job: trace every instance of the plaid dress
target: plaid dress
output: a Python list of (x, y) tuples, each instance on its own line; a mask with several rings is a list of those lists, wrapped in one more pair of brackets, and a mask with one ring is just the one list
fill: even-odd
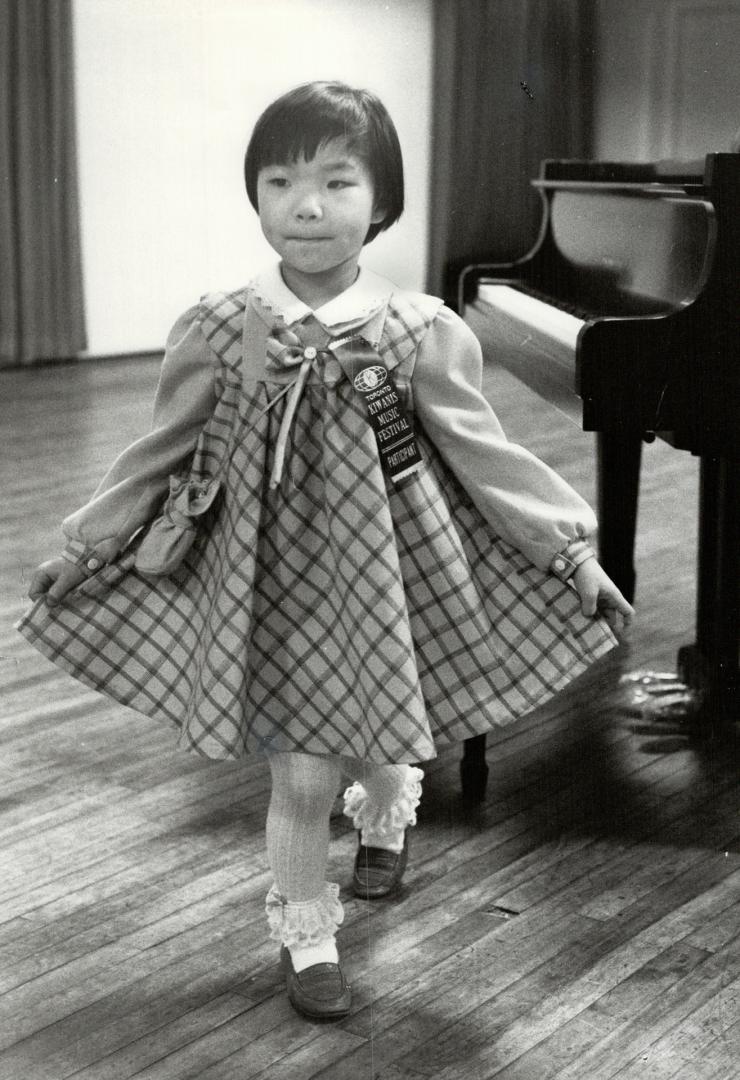
[[(417, 437), (424, 463), (420, 471), (395, 483), (386, 479), (362, 401), (339, 365), (326, 361), (309, 382), (297, 405), (282, 481), (274, 491), (269, 486), (278, 431), (287, 404), (264, 379), (244, 379), (242, 353), (251, 295), (244, 291), (205, 298), (202, 329), (221, 363), (219, 401), (195, 448), (193, 469), (205, 477), (224, 459), (221, 494), (209, 511), (183, 564), (168, 577), (146, 578), (134, 568), (136, 543), (51, 609), (39, 600), (19, 624), (20, 632), (51, 660), (89, 686), (138, 711), (176, 725), (179, 745), (212, 758), (237, 758), (251, 752), (282, 751), (348, 755), (381, 763), (423, 761), (434, 757), (438, 748), (511, 722), (544, 703), (616, 643), (605, 621), (582, 616), (577, 594), (496, 535), (417, 423)], [(407, 368), (434, 315), (401, 294), (392, 295), (377, 353), (387, 368)]]

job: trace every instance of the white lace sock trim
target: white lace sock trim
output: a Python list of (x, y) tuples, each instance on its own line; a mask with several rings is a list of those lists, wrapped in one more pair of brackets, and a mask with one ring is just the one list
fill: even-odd
[(334, 938), (337, 928), (344, 919), (343, 907), (339, 899), (339, 886), (334, 883), (326, 883), (322, 894), (311, 901), (297, 902), (287, 901), (273, 885), (267, 895), (265, 908), (270, 932), (270, 939), (280, 942), (290, 949), (319, 945)]
[(416, 824), (416, 809), (420, 803), (423, 771), (415, 767), (409, 767), (401, 792), (390, 804), (381, 805), (374, 801), (358, 780), (344, 791), (344, 814), (352, 820), (354, 827), (361, 832), (361, 842), (367, 846), (383, 848), (398, 853), (403, 848), (405, 829)]

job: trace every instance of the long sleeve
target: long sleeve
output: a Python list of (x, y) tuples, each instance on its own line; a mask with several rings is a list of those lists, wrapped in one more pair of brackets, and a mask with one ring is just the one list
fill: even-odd
[(482, 393), (482, 357), (479, 343), (465, 323), (449, 309), (441, 308), (418, 350), (412, 381), (414, 409), (425, 431), (494, 531), (521, 551), (542, 570), (550, 569), (554, 556), (596, 531), (596, 518), (591, 508), (556, 472), (524, 448), (508, 441), (494, 412)]
[(199, 434), (215, 407), (217, 360), (203, 334), (200, 321), (200, 309), (198, 304), (180, 316), (169, 334), (154, 403), (151, 431), (132, 444), (116, 459), (87, 504), (64, 520), (62, 527), (68, 542), (65, 556), (93, 570), (115, 558), (139, 528), (153, 516), (168, 486), (169, 476), (194, 449)]

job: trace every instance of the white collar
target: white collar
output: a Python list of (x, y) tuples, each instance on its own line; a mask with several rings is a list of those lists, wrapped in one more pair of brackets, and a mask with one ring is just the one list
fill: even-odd
[(327, 330), (352, 323), (358, 324), (368, 319), (385, 305), (396, 288), (391, 282), (369, 270), (361, 267), (357, 278), (353, 284), (341, 294), (314, 311), (293, 293), (284, 282), (279, 264), (275, 263), (257, 276), (251, 284), (256, 296), (264, 306), (290, 326), (312, 314)]

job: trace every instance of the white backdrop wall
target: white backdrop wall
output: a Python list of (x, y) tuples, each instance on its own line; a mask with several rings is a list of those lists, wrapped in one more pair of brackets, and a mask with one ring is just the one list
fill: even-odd
[(432, 52), (432, 0), (74, 0), (79, 157), (86, 308), (90, 355), (106, 355), (160, 348), (175, 317), (207, 290), (239, 288), (271, 255), (245, 193), (242, 176), (243, 154), (254, 120), (273, 98), (295, 84), (314, 78), (336, 78), (374, 90), (383, 98), (396, 123), (404, 152), (408, 205), (402, 221), (367, 247), (362, 262), (407, 288), (423, 288), (426, 259)]

